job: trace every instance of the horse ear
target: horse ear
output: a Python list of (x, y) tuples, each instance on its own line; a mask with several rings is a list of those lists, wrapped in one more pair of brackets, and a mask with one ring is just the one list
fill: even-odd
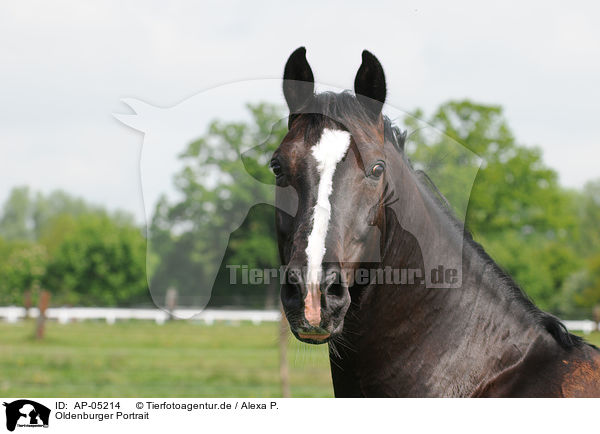
[(386, 85), (384, 72), (380, 63), (374, 55), (365, 49), (362, 53), (362, 63), (357, 73), (354, 84), (354, 88), (357, 98), (373, 119), (377, 119), (381, 112), (386, 96)]
[(314, 93), (314, 76), (306, 58), (306, 51), (305, 47), (300, 47), (292, 53), (287, 61), (284, 72), (284, 76), (283, 91), (290, 113), (295, 113), (303, 106)]

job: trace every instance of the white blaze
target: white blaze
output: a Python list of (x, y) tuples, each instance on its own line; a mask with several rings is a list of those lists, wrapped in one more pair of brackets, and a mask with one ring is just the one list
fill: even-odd
[(350, 144), (350, 134), (345, 131), (324, 129), (320, 141), (312, 149), (312, 153), (317, 163), (317, 168), (320, 176), (318, 188), (317, 201), (313, 211), (313, 225), (308, 240), (306, 251), (307, 259), (307, 278), (308, 290), (314, 294), (319, 287), (322, 261), (325, 253), (325, 239), (327, 234), (331, 213), (330, 196), (332, 192), (334, 174), (337, 166), (346, 153)]

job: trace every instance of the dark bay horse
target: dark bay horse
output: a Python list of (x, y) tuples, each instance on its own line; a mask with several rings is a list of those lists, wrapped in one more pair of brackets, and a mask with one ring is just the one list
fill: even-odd
[[(290, 56), (284, 71), (284, 95), (290, 110), (289, 131), (270, 162), (278, 184), (277, 202), (295, 201), (295, 214), (277, 208), (276, 225), (280, 256), (287, 273), (280, 294), (292, 332), (299, 340), (314, 344), (328, 343), (335, 396), (342, 397), (577, 397), (600, 396), (600, 351), (568, 332), (559, 319), (538, 309), (472, 238), (444, 204), (434, 186), (423, 173), (413, 169), (403, 150), (405, 136), (381, 112), (387, 94), (384, 72), (376, 57), (364, 50), (353, 92), (315, 94), (313, 74), (301, 47)], [(417, 270), (416, 277), (426, 275), (426, 263), (460, 264), (453, 277), (460, 284), (433, 288), (423, 279), (401, 280), (357, 279), (357, 270), (372, 269), (379, 271), (390, 269)], [(285, 196), (290, 186), (295, 192), (294, 200)]]

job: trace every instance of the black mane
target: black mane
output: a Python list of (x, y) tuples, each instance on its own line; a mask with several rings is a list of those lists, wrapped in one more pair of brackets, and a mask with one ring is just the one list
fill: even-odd
[(454, 213), (448, 201), (425, 172), (420, 170), (414, 170), (414, 172), (421, 183), (427, 187), (427, 191), (433, 196), (442, 209), (445, 214), (454, 225), (456, 229), (463, 231), (463, 239), (472, 250), (483, 260), (486, 265), (490, 267), (495, 276), (501, 281), (508, 290), (511, 297), (525, 308), (528, 313), (533, 317), (536, 323), (540, 325), (545, 329), (556, 339), (559, 344), (565, 348), (577, 347), (586, 341), (580, 337), (569, 333), (566, 327), (557, 317), (538, 308), (529, 297), (507, 272), (496, 263), (479, 243), (474, 240), (472, 235), (463, 222), (458, 219)]
[(477, 255), (484, 260), (486, 264), (491, 268), (494, 275), (498, 277), (508, 291), (513, 300), (517, 301), (531, 315), (535, 322), (551, 334), (554, 338), (562, 347), (567, 349), (580, 346), (581, 344), (586, 343), (584, 339), (576, 335), (571, 334), (563, 323), (555, 316), (538, 308), (531, 299), (504, 269), (499, 266), (489, 255), (482, 246), (473, 239), (471, 233), (464, 227), (464, 239)]
[[(551, 334), (562, 347), (567, 349), (580, 346), (587, 343), (584, 339), (576, 335), (571, 334), (566, 327), (557, 317), (538, 308), (531, 299), (505, 270), (496, 263), (485, 250), (482, 245), (475, 241), (471, 233), (466, 226), (466, 222), (462, 222), (454, 213), (450, 204), (434, 183), (424, 171), (412, 169), (417, 178), (439, 205), (441, 209), (458, 230), (463, 230), (463, 239), (476, 255), (482, 259), (486, 265), (490, 267), (495, 276), (504, 284), (513, 300), (517, 301), (533, 318), (535, 322)], [(466, 254), (464, 247), (462, 255)], [(406, 138), (406, 131), (402, 134)], [(409, 163), (411, 170), (413, 165)], [(408, 159), (403, 155), (406, 161)]]

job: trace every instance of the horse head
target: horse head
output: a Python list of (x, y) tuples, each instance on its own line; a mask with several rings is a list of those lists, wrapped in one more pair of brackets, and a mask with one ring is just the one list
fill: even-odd
[[(280, 256), (286, 271), (281, 293), (282, 303), (292, 331), (299, 340), (311, 343), (323, 343), (342, 331), (345, 315), (351, 303), (350, 289), (355, 282), (355, 272), (362, 264), (379, 261), (382, 247), (382, 235), (385, 231), (385, 205), (389, 198), (387, 176), (390, 153), (397, 154), (398, 136), (381, 112), (387, 94), (383, 69), (377, 58), (367, 51), (362, 53), (362, 62), (354, 81), (354, 94), (348, 92), (315, 94), (313, 74), (305, 56), (306, 51), (302, 46), (290, 56), (285, 67), (283, 91), (289, 110), (289, 131), (272, 157), (271, 165), (278, 186), (294, 188), (297, 198), (297, 213), (293, 216), (281, 210), (287, 198), (280, 194), (277, 198), (276, 226)], [(400, 165), (394, 176), (402, 177)]]

